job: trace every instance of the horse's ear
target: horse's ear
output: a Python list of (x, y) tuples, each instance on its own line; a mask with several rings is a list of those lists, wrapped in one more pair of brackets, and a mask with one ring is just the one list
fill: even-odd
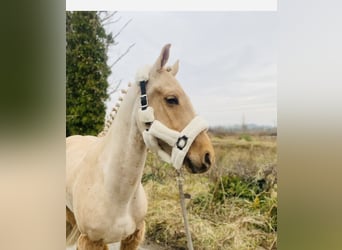
[(172, 76), (176, 76), (177, 72), (178, 74), (179, 66), (179, 60), (177, 60), (173, 65), (171, 68), (170, 72), (174, 75)]
[(159, 72), (164, 66), (167, 62), (169, 57), (169, 53), (171, 45), (172, 44), (166, 44), (163, 48), (160, 55), (155, 63), (153, 67), (154, 71), (158, 71)]

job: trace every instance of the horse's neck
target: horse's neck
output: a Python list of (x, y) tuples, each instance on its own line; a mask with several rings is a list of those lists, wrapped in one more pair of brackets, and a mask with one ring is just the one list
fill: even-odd
[(138, 87), (134, 84), (130, 88), (123, 101), (107, 134), (103, 139), (102, 148), (101, 160), (103, 164), (104, 180), (107, 191), (115, 197), (115, 199), (126, 204), (134, 194), (140, 182), (146, 157), (146, 148), (141, 134), (136, 124), (135, 115), (137, 103), (138, 91)]

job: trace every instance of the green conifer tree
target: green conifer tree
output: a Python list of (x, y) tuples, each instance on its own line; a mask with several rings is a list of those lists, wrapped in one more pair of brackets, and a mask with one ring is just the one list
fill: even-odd
[(66, 136), (77, 134), (84, 135), (97, 135), (103, 128), (105, 120), (105, 102), (108, 97), (107, 89), (109, 85), (107, 79), (111, 72), (110, 68), (107, 64), (107, 51), (109, 46), (115, 42), (111, 33), (107, 34), (103, 26), (99, 12), (81, 11), (83, 12), (67, 12), (66, 15)]

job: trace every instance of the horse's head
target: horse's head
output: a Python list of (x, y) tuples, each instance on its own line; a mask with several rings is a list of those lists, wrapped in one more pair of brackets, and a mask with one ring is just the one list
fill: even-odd
[[(154, 109), (154, 118), (170, 129), (180, 132), (191, 122), (196, 115), (188, 96), (186, 94), (175, 77), (178, 71), (179, 65), (178, 60), (172, 67), (164, 67), (169, 57), (170, 44), (166, 44), (163, 48), (160, 55), (150, 71), (147, 86), (147, 93), (149, 105)], [(201, 131), (196, 137), (189, 149), (184, 159), (184, 164), (190, 173), (202, 173), (207, 171), (214, 163), (215, 157), (213, 147), (206, 131)], [(158, 144), (161, 149), (171, 155), (172, 147), (163, 140), (158, 139)]]

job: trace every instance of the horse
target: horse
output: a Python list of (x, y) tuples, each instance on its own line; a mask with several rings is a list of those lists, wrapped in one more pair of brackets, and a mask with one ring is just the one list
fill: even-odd
[(179, 60), (171, 66), (165, 67), (169, 57), (170, 43), (163, 47), (159, 56), (153, 65), (142, 70), (141, 79), (129, 87), (121, 103), (109, 128), (103, 136), (88, 136), (74, 135), (66, 138), (66, 209), (67, 247), (76, 244), (78, 250), (97, 250), (108, 249), (107, 244), (120, 242), (120, 250), (136, 250), (144, 239), (145, 225), (144, 218), (147, 212), (147, 199), (141, 181), (148, 148), (154, 149), (161, 157), (174, 163), (178, 169), (184, 166), (187, 171), (194, 174), (206, 172), (214, 164), (215, 158), (213, 147), (206, 128), (196, 114), (189, 99), (175, 77), (179, 68)]

